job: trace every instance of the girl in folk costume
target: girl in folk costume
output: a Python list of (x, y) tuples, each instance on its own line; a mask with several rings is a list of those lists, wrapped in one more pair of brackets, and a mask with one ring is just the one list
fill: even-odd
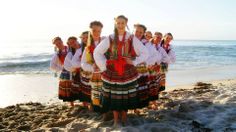
[(171, 33), (166, 33), (164, 36), (162, 41), (161, 42), (160, 46), (164, 49), (167, 54), (169, 59), (167, 60), (169, 61), (163, 61), (161, 64), (160, 73), (161, 71), (161, 79), (160, 86), (161, 84), (160, 91), (161, 91), (165, 90), (166, 78), (166, 73), (168, 70), (168, 65), (171, 64), (175, 63), (176, 59), (176, 56), (174, 51), (170, 43), (173, 39), (173, 37)]
[[(53, 39), (53, 43), (56, 47), (58, 50), (54, 55), (50, 63), (50, 69), (57, 72), (62, 72), (60, 73), (59, 90), (59, 94), (58, 92), (59, 99), (63, 100), (64, 101), (72, 101), (71, 98), (71, 91), (70, 93), (71, 87), (71, 83), (72, 83), (70, 79), (70, 72), (64, 69), (64, 61), (66, 56), (68, 52), (68, 47), (63, 45), (63, 43), (60, 37), (57, 37)], [(71, 105), (73, 105), (72, 103)]]
[[(76, 93), (76, 97), (79, 101), (80, 100), (82, 95), (81, 94), (81, 77), (80, 73), (81, 69), (81, 60), (82, 54), (84, 50), (84, 49), (86, 46), (88, 35), (88, 31), (83, 32), (80, 36), (81, 40), (80, 48), (77, 49), (71, 61), (72, 67), (76, 68), (76, 74), (75, 74), (73, 79), (74, 81), (74, 85), (73, 85), (75, 90), (77, 91)], [(85, 102), (83, 102), (83, 106), (87, 106), (87, 103)]]
[(158, 97), (160, 89), (160, 79), (161, 81), (160, 74), (160, 63), (163, 62), (167, 62), (169, 58), (168, 57), (168, 56), (164, 50), (160, 45), (161, 40), (162, 38), (162, 34), (159, 32), (155, 32), (153, 39), (151, 39), (150, 43), (146, 44), (147, 49), (148, 48), (150, 55), (148, 59), (147, 58), (147, 62), (149, 73), (149, 97), (150, 105), (152, 109), (156, 109), (157, 107), (157, 105), (155, 101), (156, 99), (157, 101)]
[[(81, 50), (79, 43), (78, 45), (77, 38), (72, 36), (73, 37), (69, 37), (67, 43), (69, 47), (69, 51), (65, 59), (64, 66), (65, 69), (70, 72), (71, 78), (70, 78), (72, 81), (71, 92), (70, 97), (71, 95), (71, 101), (74, 101), (78, 99), (79, 94), (79, 90), (80, 74), (80, 67), (74, 67), (74, 65), (72, 63), (72, 59), (75, 54), (76, 50), (82, 51)], [(74, 104), (75, 103), (71, 102), (71, 105), (74, 106)], [(77, 65), (80, 65), (79, 61)]]
[(57, 51), (53, 56), (50, 62), (50, 69), (53, 71), (57, 72), (61, 72), (63, 69), (64, 64), (64, 60), (66, 56), (68, 51), (68, 47), (64, 45), (62, 39), (60, 37), (56, 37), (52, 40), (53, 46), (54, 44)]
[(98, 68), (95, 63), (93, 53), (96, 46), (100, 43), (101, 39), (101, 37), (100, 37), (103, 26), (101, 22), (97, 21), (94, 21), (90, 23), (90, 27), (91, 31), (89, 32), (87, 44), (84, 50), (81, 60), (82, 71), (81, 72), (81, 79), (82, 87), (81, 89), (82, 93), (82, 97), (81, 101), (87, 102), (89, 103), (91, 102), (93, 106), (94, 111), (99, 111), (100, 107), (99, 96), (100, 96), (99, 92), (102, 86), (102, 82), (100, 77), (100, 73)]
[(83, 34), (80, 35), (81, 42), (82, 52), (83, 52), (87, 44), (88, 36), (89, 31), (85, 31), (81, 33)]
[[(139, 74), (139, 78), (137, 80), (138, 84), (137, 93), (138, 93), (139, 105), (138, 104), (139, 108), (140, 108), (148, 106), (148, 101), (149, 103), (148, 99), (149, 97), (148, 91), (149, 93), (148, 88), (148, 70), (146, 66), (146, 63), (140, 63), (142, 64), (138, 64), (136, 67)], [(145, 38), (144, 40), (144, 34), (146, 30), (146, 27), (144, 25), (140, 24), (135, 24), (134, 26), (135, 30), (134, 35), (143, 43), (144, 47), (148, 42)], [(133, 111), (138, 114), (140, 112), (137, 110)]]
[(121, 117), (122, 123), (126, 124), (127, 120), (127, 109), (136, 109), (138, 104), (137, 88), (138, 84), (137, 85), (137, 80), (139, 76), (135, 66), (139, 64), (144, 62), (148, 57), (148, 53), (146, 49), (142, 43), (134, 36), (130, 35), (129, 33), (124, 30), (127, 25), (128, 20), (125, 16), (121, 15), (115, 19), (115, 26), (114, 33), (102, 41), (96, 48), (94, 52), (94, 58), (96, 63), (102, 72), (103, 70), (102, 77), (103, 84), (102, 91), (102, 105), (103, 109), (107, 111), (112, 110), (114, 117), (114, 126), (117, 126), (119, 121), (119, 117)]

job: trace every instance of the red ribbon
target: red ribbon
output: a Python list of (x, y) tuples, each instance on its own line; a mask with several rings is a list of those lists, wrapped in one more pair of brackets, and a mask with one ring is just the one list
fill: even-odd
[(122, 41), (119, 41), (119, 38), (117, 44), (118, 44), (117, 49), (118, 51), (117, 56), (118, 54), (117, 59), (113, 60), (107, 60), (107, 65), (113, 65), (115, 70), (115, 72), (116, 70), (119, 76), (120, 74), (120, 76), (124, 74), (125, 66), (127, 63), (125, 58), (123, 57), (122, 56), (122, 47), (124, 46), (125, 42), (125, 41), (126, 31), (123, 36)]
[(89, 51), (92, 55), (93, 54), (95, 47), (94, 45), (90, 45), (89, 47)]
[(75, 72), (76, 71), (78, 73), (80, 73), (80, 68), (76, 68)]
[(126, 64), (126, 59), (122, 57), (118, 57), (118, 59), (114, 60), (109, 60), (107, 61), (107, 65), (114, 65), (115, 72), (116, 70), (119, 76), (120, 74), (120, 76), (124, 74), (125, 66), (127, 63)]
[(61, 51), (60, 52), (58, 56), (61, 63), (63, 66), (65, 58), (67, 54), (67, 46), (64, 46), (64, 52), (63, 50)]

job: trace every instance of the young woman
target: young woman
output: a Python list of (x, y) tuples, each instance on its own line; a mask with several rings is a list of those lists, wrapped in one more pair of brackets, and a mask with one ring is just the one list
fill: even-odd
[[(77, 69), (76, 72), (77, 72), (73, 79), (75, 80), (75, 81), (74, 85), (76, 89), (75, 88), (77, 95), (76, 93), (77, 97), (75, 97), (79, 100), (81, 100), (82, 95), (81, 92), (81, 77), (80, 73), (81, 69), (81, 60), (82, 54), (86, 46), (88, 35), (88, 31), (84, 31), (86, 32), (82, 32), (81, 36), (80, 34), (81, 41), (80, 48), (77, 49), (73, 57), (71, 62), (73, 67)], [(86, 108), (87, 104), (86, 102), (85, 102), (83, 102), (83, 106), (85, 106)]]
[[(148, 88), (148, 72), (146, 64), (146, 62), (144, 63), (142, 63), (136, 66), (137, 70), (139, 74), (139, 78), (137, 79), (138, 85), (139, 85), (137, 90), (138, 94), (139, 104), (139, 108), (142, 108), (148, 106), (148, 101), (149, 103), (148, 98), (149, 100), (148, 91), (149, 93)], [(144, 34), (146, 30), (146, 27), (144, 25), (140, 24), (135, 24), (134, 26), (135, 30), (134, 35), (143, 43), (144, 47), (148, 42), (144, 37)], [(138, 114), (139, 114), (139, 110), (135, 110), (134, 112)]]
[[(72, 101), (71, 96), (71, 85), (72, 81), (70, 79), (70, 72), (66, 70), (65, 71), (64, 65), (64, 61), (66, 56), (68, 52), (68, 47), (63, 45), (63, 42), (60, 37), (56, 37), (53, 39), (53, 43), (58, 50), (57, 51), (52, 58), (51, 62), (50, 63), (50, 69), (57, 72), (62, 72), (60, 73), (59, 90), (59, 94), (58, 92), (59, 99), (63, 100), (64, 101)], [(73, 105), (72, 103), (71, 105)]]
[(162, 34), (159, 32), (155, 32), (153, 39), (151, 39), (150, 43), (149, 43), (145, 46), (148, 48), (150, 55), (148, 59), (147, 58), (147, 62), (149, 73), (149, 97), (150, 105), (152, 109), (157, 109), (157, 105), (155, 101), (156, 99), (157, 101), (160, 89), (160, 63), (163, 62), (167, 62), (169, 58), (168, 57), (168, 56), (164, 50), (160, 45), (161, 40), (162, 38)]
[(165, 90), (166, 78), (166, 73), (168, 70), (168, 65), (171, 64), (175, 63), (176, 59), (176, 56), (174, 51), (173, 48), (170, 43), (173, 39), (173, 37), (171, 33), (166, 33), (163, 38), (163, 40), (162, 40), (160, 45), (165, 51), (168, 56), (169, 60), (168, 58), (168, 61), (162, 61), (160, 70), (161, 74), (160, 91), (164, 91)]
[(100, 108), (100, 100), (99, 102), (100, 91), (102, 86), (102, 82), (100, 77), (100, 73), (98, 68), (95, 63), (93, 54), (95, 47), (99, 44), (102, 39), (101, 37), (100, 37), (103, 26), (101, 22), (97, 21), (94, 21), (90, 23), (90, 29), (91, 31), (89, 32), (87, 44), (84, 50), (81, 60), (82, 71), (81, 72), (81, 76), (82, 90), (81, 88), (82, 93), (82, 97), (81, 101), (87, 102), (92, 104), (93, 106), (93, 110), (97, 112), (99, 112)]
[(138, 98), (136, 89), (138, 85), (137, 80), (139, 76), (135, 66), (141, 63), (145, 62), (148, 56), (148, 52), (145, 47), (136, 37), (129, 34), (125, 29), (127, 25), (128, 20), (125, 16), (121, 15), (115, 18), (115, 26), (114, 33), (102, 41), (96, 48), (94, 52), (94, 58), (96, 63), (101, 71), (103, 71), (102, 76), (103, 85), (102, 90), (102, 103), (103, 109), (107, 110), (112, 110), (114, 117), (114, 126), (116, 127), (119, 122), (119, 117), (121, 117), (121, 120), (124, 125), (127, 123), (127, 109), (136, 109), (138, 104)]
[(71, 36), (73, 37), (69, 37), (67, 43), (69, 47), (69, 51), (65, 59), (64, 66), (66, 70), (70, 72), (71, 76), (72, 83), (71, 90), (71, 105), (74, 106), (74, 105), (73, 101), (77, 100), (79, 96), (79, 92), (80, 76), (80, 66), (79, 68), (80, 63), (78, 61), (77, 63), (77, 67), (74, 66), (72, 62), (72, 59), (75, 54), (76, 50), (81, 51), (80, 45), (78, 44), (77, 39), (78, 38)]
[(81, 36), (80, 34), (81, 44), (82, 52), (83, 52), (86, 46), (88, 38), (88, 35), (89, 31), (85, 31), (83, 32), (82, 32)]

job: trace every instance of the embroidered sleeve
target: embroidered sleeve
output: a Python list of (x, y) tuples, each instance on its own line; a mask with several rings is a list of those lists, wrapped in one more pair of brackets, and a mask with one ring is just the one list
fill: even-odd
[(145, 62), (148, 57), (149, 56), (148, 51), (144, 45), (143, 45), (141, 41), (140, 41), (135, 37), (133, 37), (133, 43), (134, 49), (137, 55), (136, 59), (133, 61), (133, 63), (135, 66), (141, 63)]
[(72, 59), (72, 66), (75, 68), (80, 68), (81, 67), (81, 63), (82, 49), (80, 48), (78, 49), (77, 49), (75, 54)]
[(166, 52), (162, 47), (161, 48), (160, 46), (158, 50), (161, 56), (161, 62), (168, 63), (169, 63), (170, 59), (170, 58)]
[(156, 48), (156, 46), (151, 43), (148, 43), (144, 46), (146, 46), (148, 50), (149, 56), (147, 60), (147, 65), (150, 66), (156, 64), (154, 63), (160, 64), (162, 62), (162, 58), (163, 58), (162, 54), (160, 50), (160, 47)]
[(60, 62), (58, 57), (57, 53), (55, 53), (52, 58), (50, 62), (50, 69), (53, 71), (58, 72), (62, 71), (63, 67)]
[(169, 58), (169, 62), (167, 63), (171, 64), (175, 63), (176, 59), (176, 56), (174, 50), (171, 48), (168, 54)]
[(75, 69), (72, 65), (72, 58), (73, 56), (71, 52), (69, 52), (66, 56), (64, 64), (64, 68), (68, 71), (69, 71), (73, 72)]
[(94, 59), (96, 63), (100, 70), (101, 71), (105, 71), (106, 69), (106, 64), (107, 58), (106, 60), (104, 53), (105, 55), (105, 53), (108, 49), (110, 44), (109, 37), (106, 38), (100, 42), (100, 44), (95, 48), (94, 53)]
[(155, 63), (155, 57), (154, 59), (155, 54), (155, 50), (153, 46), (149, 43), (148, 43), (146, 44), (145, 45), (146, 49), (147, 48), (149, 55), (147, 59), (146, 60), (146, 64), (149, 65), (154, 65)]

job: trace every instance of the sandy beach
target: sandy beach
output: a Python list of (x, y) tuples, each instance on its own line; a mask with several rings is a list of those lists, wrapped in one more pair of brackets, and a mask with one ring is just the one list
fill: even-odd
[(196, 83), (195, 85), (176, 86), (169, 89), (176, 89), (174, 90), (168, 90), (162, 93), (160, 98), (158, 101), (158, 110), (153, 110), (145, 108), (141, 110), (140, 116), (132, 113), (133, 112), (129, 112), (128, 118), (128, 125), (115, 128), (113, 126), (112, 114), (109, 114), (110, 120), (103, 122), (102, 120), (102, 116), (96, 113), (90, 111), (80, 106), (71, 107), (67, 105), (59, 103), (53, 103), (49, 105), (38, 103), (26, 103), (14, 105), (3, 108), (0, 109), (0, 131), (32, 131), (36, 132), (55, 131), (66, 131), (70, 132), (85, 131), (92, 131), (96, 132), (105, 131), (127, 131), (131, 132), (142, 131), (148, 131), (152, 132), (157, 131), (166, 131), (170, 132), (189, 131), (199, 132), (204, 131), (225, 131), (227, 132), (236, 131), (236, 79), (228, 79), (226, 80), (221, 80), (217, 81)]
[(0, 100), (0, 108), (2, 108), (10, 105), (14, 105), (18, 103), (24, 103), (32, 101), (33, 102), (39, 102), (45, 104), (49, 104), (54, 103), (59, 101), (57, 97), (58, 89), (58, 79), (53, 76), (53, 74), (12, 74), (10, 75), (0, 75), (0, 89), (1, 93)]

